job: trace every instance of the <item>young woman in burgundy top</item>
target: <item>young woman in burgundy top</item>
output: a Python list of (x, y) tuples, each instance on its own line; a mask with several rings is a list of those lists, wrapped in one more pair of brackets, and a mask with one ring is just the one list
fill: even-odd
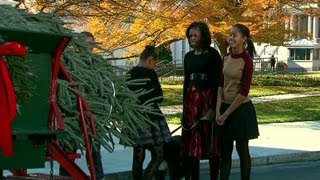
[(230, 35), (228, 39), (230, 49), (230, 52), (225, 55), (223, 59), (223, 67), (219, 90), (218, 89), (218, 94), (216, 110), (216, 120), (219, 125), (221, 125), (221, 159), (220, 180), (227, 180), (229, 177), (232, 159), (233, 143), (236, 140), (236, 149), (240, 158), (241, 180), (249, 180), (251, 171), (251, 159), (249, 151), (249, 139), (257, 138), (259, 135), (255, 109), (248, 94), (251, 84), (253, 73), (253, 56), (255, 52), (254, 46), (250, 36), (250, 31), (245, 25), (237, 24), (232, 27)]
[(217, 92), (221, 72), (222, 60), (218, 51), (211, 47), (211, 34), (207, 25), (202, 22), (194, 22), (186, 29), (186, 36), (193, 50), (186, 54), (184, 60), (184, 76), (183, 99), (183, 116), (181, 120), (183, 128), (182, 133), (181, 154), (187, 161), (183, 164), (187, 166), (185, 171), (190, 174), (185, 178), (195, 180), (199, 179), (199, 163), (200, 159), (209, 159), (211, 179), (218, 179), (220, 156), (219, 158), (220, 148), (218, 139), (212, 130), (214, 119), (214, 113), (216, 102)]

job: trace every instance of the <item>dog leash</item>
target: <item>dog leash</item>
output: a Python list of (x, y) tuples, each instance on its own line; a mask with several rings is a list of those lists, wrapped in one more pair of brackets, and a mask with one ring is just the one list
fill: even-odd
[(191, 130), (198, 125), (200, 121), (210, 121), (207, 119), (201, 119), (199, 120), (194, 122), (192, 126), (189, 128), (187, 128), (182, 125), (181, 125), (174, 129), (171, 133), (171, 135), (178, 131), (180, 128), (183, 128), (183, 130), (187, 130), (187, 131)]
[(179, 126), (171, 132), (171, 136), (172, 135), (176, 132), (181, 128), (182, 128), (182, 125)]

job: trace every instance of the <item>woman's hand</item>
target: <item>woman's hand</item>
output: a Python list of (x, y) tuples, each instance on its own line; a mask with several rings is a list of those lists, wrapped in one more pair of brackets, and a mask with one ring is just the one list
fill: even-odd
[(203, 120), (212, 120), (213, 122), (214, 118), (215, 111), (211, 109), (209, 109), (209, 110), (205, 116), (200, 119)]
[(215, 115), (216, 120), (220, 115), (220, 112), (218, 111), (216, 111), (216, 117)]
[(224, 113), (220, 116), (217, 116), (217, 117), (216, 121), (218, 125), (223, 125), (228, 117), (228, 114)]

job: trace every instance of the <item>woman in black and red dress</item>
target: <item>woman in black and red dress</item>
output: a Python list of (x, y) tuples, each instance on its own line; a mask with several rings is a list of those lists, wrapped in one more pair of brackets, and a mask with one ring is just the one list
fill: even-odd
[(217, 179), (219, 174), (220, 150), (218, 139), (213, 129), (214, 125), (214, 113), (216, 102), (217, 92), (222, 64), (222, 60), (218, 51), (211, 47), (211, 34), (206, 23), (200, 22), (193, 22), (187, 29), (186, 33), (190, 46), (194, 49), (185, 55), (184, 62), (184, 76), (183, 99), (183, 115), (181, 122), (183, 127), (182, 134), (181, 152), (182, 156), (186, 158), (186, 162), (184, 164), (188, 166), (186, 172), (190, 172), (186, 179), (199, 180), (199, 165), (200, 159), (209, 159), (211, 179)]

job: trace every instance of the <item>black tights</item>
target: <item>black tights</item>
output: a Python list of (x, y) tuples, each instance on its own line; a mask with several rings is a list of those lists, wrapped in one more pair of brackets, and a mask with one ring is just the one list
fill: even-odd
[(199, 176), (200, 170), (199, 172), (200, 166), (200, 160), (196, 158), (188, 157), (184, 160), (184, 162), (183, 163), (185, 167), (185, 180), (199, 180), (199, 179), (200, 174)]
[[(200, 160), (196, 158), (192, 158), (190, 157), (182, 164), (185, 164), (186, 167), (185, 172), (187, 172), (185, 179), (186, 180), (199, 180), (200, 178)], [(214, 157), (209, 159), (210, 173), (210, 179), (213, 180), (218, 180), (219, 171), (220, 163), (220, 158), (216, 157)]]
[[(152, 145), (145, 147), (141, 147), (141, 146), (133, 148), (133, 160), (132, 169), (133, 179), (136, 180), (151, 180), (157, 173), (159, 165), (162, 163), (164, 154), (163, 151), (163, 144), (159, 144), (161, 145)], [(148, 165), (144, 173), (143, 172), (143, 162), (145, 158), (145, 151), (146, 149), (150, 150), (151, 154), (151, 160)]]
[[(240, 162), (241, 176), (241, 180), (250, 180), (251, 166), (251, 159), (249, 151), (248, 140), (236, 140), (236, 149), (239, 156)], [(221, 163), (220, 176), (220, 180), (228, 180), (229, 178), (232, 161), (233, 141), (234, 140), (222, 140), (221, 145), (222, 150)]]
[(210, 179), (213, 180), (218, 180), (220, 165), (220, 157), (214, 157), (209, 159), (210, 173)]

